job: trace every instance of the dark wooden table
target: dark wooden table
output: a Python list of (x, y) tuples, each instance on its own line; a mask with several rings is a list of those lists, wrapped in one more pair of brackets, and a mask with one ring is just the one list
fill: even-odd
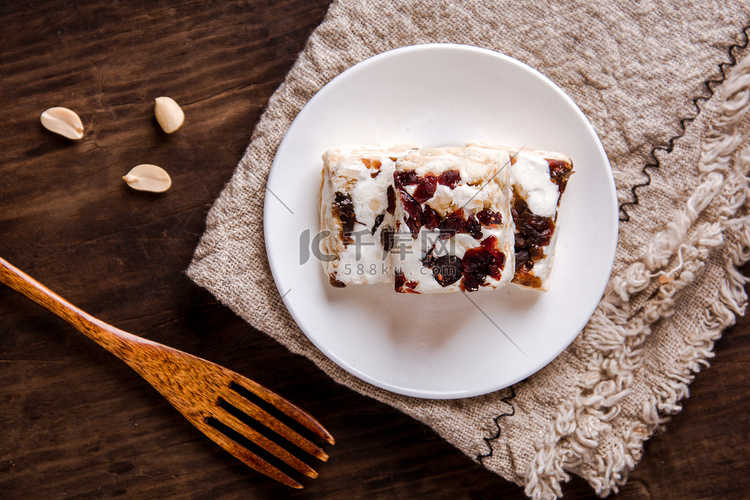
[[(305, 358), (294, 355), (241, 320), (185, 277), (184, 271), (203, 230), (206, 213), (232, 173), (267, 102), (328, 7), (329, 0), (227, 1), (1, 2), (0, 6), (0, 255), (85, 310), (121, 328), (214, 361), (253, 378), (315, 414), (336, 437), (329, 462), (319, 464), (320, 477), (298, 493), (249, 470), (198, 432), (130, 369), (57, 318), (4, 286), (0, 293), (0, 498), (334, 498), (526, 498), (520, 488), (483, 469), (421, 424), (392, 409), (334, 383)], [(713, 366), (698, 377), (683, 410), (663, 432), (647, 444), (645, 457), (620, 495), (624, 498), (747, 498), (750, 494), (750, 321), (743, 319), (718, 342)], [(168, 169), (175, 184), (165, 195), (150, 195), (129, 190), (120, 178), (137, 163), (153, 163)], [(40, 112), (55, 105), (77, 110), (86, 128), (85, 139), (74, 143), (45, 131), (39, 123)], [(153, 98), (168, 94), (184, 106), (187, 117), (184, 127), (172, 137), (160, 132), (153, 117)], [(575, 478), (565, 489), (567, 498), (595, 498), (585, 482)]]

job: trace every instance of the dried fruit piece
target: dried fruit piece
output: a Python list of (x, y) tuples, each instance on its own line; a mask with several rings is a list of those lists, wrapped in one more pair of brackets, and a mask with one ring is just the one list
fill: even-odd
[(83, 125), (78, 115), (70, 109), (62, 107), (54, 107), (46, 110), (41, 114), (41, 123), (46, 129), (70, 139), (77, 140), (83, 138)]
[(162, 168), (152, 164), (140, 164), (129, 171), (123, 178), (131, 188), (142, 191), (159, 192), (163, 192), (169, 189), (171, 185), (171, 179), (167, 172)]
[(504, 262), (500, 263), (497, 258), (484, 247), (477, 247), (466, 250), (462, 261), (463, 285), (467, 291), (476, 291), (479, 287), (484, 285), (486, 277), (495, 273), (500, 265), (504, 265)]
[(405, 186), (417, 184), (419, 180), (419, 178), (416, 172), (412, 170), (402, 170), (394, 172), (394, 183), (395, 187), (399, 189)]
[(448, 239), (456, 234), (466, 232), (466, 222), (464, 218), (464, 210), (460, 208), (448, 215), (438, 224), (438, 228), (440, 231), (440, 239)]
[(479, 221), (482, 225), (489, 226), (493, 226), (497, 225), (502, 224), (502, 215), (499, 213), (489, 208), (486, 208), (477, 213), (476, 216)]
[(355, 210), (352, 198), (350, 194), (345, 194), (337, 191), (335, 194), (335, 198), (332, 209), (334, 214), (338, 217), (341, 223), (341, 239), (345, 246), (354, 242), (354, 240), (351, 236), (354, 230), (355, 223), (357, 222)]
[(476, 215), (472, 215), (467, 218), (466, 223), (466, 227), (465, 231), (474, 238), (478, 240), (482, 238), (483, 234), (481, 225), (477, 219)]
[(459, 170), (446, 170), (439, 175), (438, 179), (438, 183), (446, 186), (450, 188), (450, 189), (454, 189), (457, 184), (461, 179)]
[(425, 205), (422, 214), (421, 221), (421, 225), (425, 227), (429, 230), (433, 230), (437, 228), (441, 220), (441, 219), (438, 213), (428, 205)]
[(170, 97), (163, 96), (155, 98), (155, 116), (158, 123), (166, 133), (171, 133), (180, 128), (184, 121), (184, 113), (180, 106)]
[(425, 267), (431, 268), (434, 279), (443, 287), (449, 286), (457, 281), (462, 277), (463, 271), (462, 260), (458, 257), (454, 255), (444, 255), (433, 259), (429, 262), (425, 263)]
[(423, 177), (419, 178), (417, 187), (413, 194), (413, 198), (419, 203), (423, 203), (430, 199), (435, 193), (438, 182), (438, 178), (434, 174), (428, 173)]

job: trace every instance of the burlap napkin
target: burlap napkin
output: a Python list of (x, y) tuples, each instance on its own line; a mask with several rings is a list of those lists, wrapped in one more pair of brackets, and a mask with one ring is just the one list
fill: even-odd
[[(206, 229), (187, 274), (243, 318), (297, 353), (309, 357), (334, 380), (395, 407), (434, 428), (443, 437), (489, 469), (521, 485), (532, 498), (555, 498), (571, 472), (583, 476), (601, 496), (617, 491), (641, 457), (645, 440), (679, 408), (694, 374), (712, 355), (712, 344), (745, 308), (746, 298), (737, 266), (750, 258), (747, 173), (750, 162), (750, 59), (733, 60), (743, 55), (750, 2), (733, 0), (709, 2), (555, 0), (540, 2), (345, 0), (334, 2), (324, 22), (316, 29), (288, 76), (272, 98), (235, 173), (209, 213)], [(303, 335), (284, 308), (269, 272), (262, 235), (264, 186), (277, 147), (298, 111), (326, 82), (355, 63), (388, 49), (427, 42), (463, 43), (492, 49), (523, 61), (551, 78), (573, 98), (595, 127), (610, 158), (623, 210), (616, 264), (606, 294), (587, 327), (561, 356), (532, 377), (498, 393), (458, 400), (420, 400), (388, 393), (356, 379), (323, 356)]]

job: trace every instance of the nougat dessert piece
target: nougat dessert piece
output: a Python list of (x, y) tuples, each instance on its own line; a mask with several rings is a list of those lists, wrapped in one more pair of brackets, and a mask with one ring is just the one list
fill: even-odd
[(490, 146), (482, 144), (469, 144), (470, 148), (482, 151), (505, 151), (510, 155), (511, 163), (510, 173), (512, 188), (511, 211), (515, 227), (515, 270), (512, 282), (523, 287), (545, 291), (549, 290), (551, 272), (555, 254), (555, 246), (558, 235), (557, 226), (558, 209), (561, 199), (573, 170), (572, 160), (564, 154), (554, 152), (502, 146)]
[(502, 287), (512, 279), (514, 267), (514, 239), (513, 222), (510, 211), (510, 155), (505, 151), (487, 151), (463, 147), (414, 150), (397, 160), (393, 176), (396, 195), (394, 242), (391, 246), (394, 286), (398, 293), (442, 293), (446, 292), (488, 290)]
[(354, 284), (368, 284), (392, 280), (391, 261), (389, 246), (394, 229), (395, 194), (393, 186), (393, 176), (397, 159), (410, 150), (408, 146), (387, 149), (362, 147), (339, 148), (326, 151), (323, 156), (322, 183), (320, 197), (320, 224), (323, 237), (320, 243), (321, 261), (332, 285), (338, 287)]

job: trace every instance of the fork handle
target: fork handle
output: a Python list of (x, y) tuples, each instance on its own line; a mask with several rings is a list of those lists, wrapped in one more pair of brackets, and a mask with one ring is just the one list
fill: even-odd
[(92, 316), (76, 307), (22, 271), (18, 269), (0, 257), (0, 281), (53, 313), (73, 326), (82, 333), (124, 361), (129, 362), (138, 354), (133, 349), (136, 344), (155, 344), (150, 341), (116, 328)]

